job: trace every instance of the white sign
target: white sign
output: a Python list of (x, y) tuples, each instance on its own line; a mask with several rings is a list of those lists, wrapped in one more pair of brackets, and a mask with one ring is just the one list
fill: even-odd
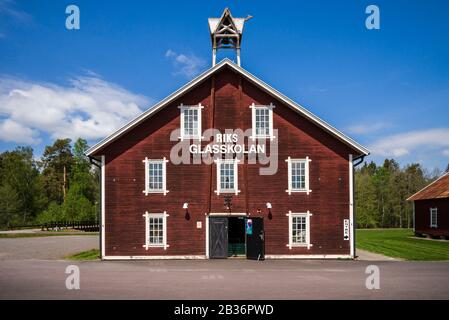
[(349, 240), (350, 236), (348, 235), (350, 234), (349, 219), (344, 219), (344, 226), (343, 224), (344, 232), (344, 240)]
[(202, 228), (202, 222), (201, 221), (197, 221), (197, 228), (200, 229)]

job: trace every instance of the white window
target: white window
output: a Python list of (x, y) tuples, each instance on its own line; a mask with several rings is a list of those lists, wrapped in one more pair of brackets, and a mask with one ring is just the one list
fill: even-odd
[(437, 223), (438, 209), (436, 208), (430, 208), (430, 227), (433, 228), (437, 228)]
[(160, 213), (150, 213), (146, 212), (143, 216), (145, 217), (145, 245), (143, 245), (147, 250), (152, 247), (160, 247), (164, 248), (164, 250), (168, 247), (167, 242), (167, 217), (169, 216), (166, 212)]
[(201, 104), (189, 106), (181, 105), (179, 107), (181, 111), (181, 126), (180, 124), (181, 130), (181, 140), (186, 139), (196, 139), (201, 140), (201, 136), (202, 132), (201, 124), (202, 120), (201, 115), (201, 109), (204, 108)]
[(217, 164), (217, 190), (215, 191), (217, 194), (224, 193), (235, 193), (236, 195), (241, 191), (238, 188), (238, 159), (219, 159), (215, 161)]
[(146, 158), (143, 161), (145, 165), (145, 188), (143, 192), (146, 196), (150, 193), (162, 193), (166, 195), (168, 191), (166, 187), (166, 164), (168, 161), (165, 157), (162, 159), (150, 159)]
[(309, 164), (312, 160), (307, 157), (303, 159), (293, 159), (289, 157), (286, 161), (288, 164), (288, 188), (286, 191), (289, 195), (293, 192), (304, 192), (308, 194), (311, 192), (309, 182)]
[(251, 138), (253, 139), (265, 138), (274, 139), (273, 130), (273, 108), (276, 107), (272, 104), (268, 105), (256, 105), (253, 103), (250, 107), (252, 110), (252, 134)]
[(291, 249), (293, 247), (307, 247), (309, 250), (312, 245), (310, 242), (310, 218), (312, 215), (309, 211), (306, 213), (292, 213), (290, 210), (287, 215), (289, 220), (289, 244), (286, 245)]

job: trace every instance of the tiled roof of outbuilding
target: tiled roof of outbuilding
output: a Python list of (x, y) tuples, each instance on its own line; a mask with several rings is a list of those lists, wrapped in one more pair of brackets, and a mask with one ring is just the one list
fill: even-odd
[(417, 200), (433, 199), (444, 198), (449, 198), (449, 172), (444, 175), (427, 186), (410, 197), (406, 200), (412, 201)]

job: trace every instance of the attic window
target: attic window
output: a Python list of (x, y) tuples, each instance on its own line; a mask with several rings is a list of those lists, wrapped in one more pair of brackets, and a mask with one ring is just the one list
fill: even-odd
[(271, 140), (275, 138), (273, 135), (273, 108), (276, 107), (272, 104), (268, 105), (256, 105), (253, 103), (250, 107), (252, 110), (252, 135), (251, 137), (253, 140), (258, 139), (264, 139), (268, 138)]
[(201, 140), (201, 124), (202, 120), (201, 115), (201, 109), (204, 107), (200, 104), (196, 105), (189, 105), (189, 106), (181, 104), (179, 107), (181, 111), (181, 125), (180, 123), (181, 131), (181, 140), (190, 139)]

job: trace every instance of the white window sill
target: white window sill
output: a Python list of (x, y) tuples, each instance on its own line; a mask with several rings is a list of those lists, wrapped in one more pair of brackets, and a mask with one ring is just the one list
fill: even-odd
[(308, 190), (302, 189), (301, 190), (297, 189), (292, 189), (290, 190), (285, 190), (286, 192), (290, 194), (293, 193), (306, 193), (308, 194), (312, 192), (312, 190)]
[(265, 136), (250, 136), (249, 138), (254, 141), (254, 140), (259, 139), (268, 139), (272, 140), (276, 138), (276, 136), (273, 136), (267, 135)]
[(167, 195), (165, 194), (169, 192), (169, 190), (144, 190), (142, 191), (145, 195), (150, 194), (162, 194)]
[(302, 244), (296, 243), (298, 244), (287, 244), (286, 246), (290, 248), (288, 249), (297, 248), (304, 248), (311, 249), (309, 248), (313, 246), (313, 245), (309, 243), (300, 243)]
[(184, 141), (185, 140), (195, 140), (204, 141), (204, 136), (180, 136), (182, 137), (178, 137), (178, 140)]
[(233, 194), (237, 195), (239, 195), (237, 194), (241, 192), (241, 190), (216, 190), (214, 191), (217, 195), (222, 194)]

